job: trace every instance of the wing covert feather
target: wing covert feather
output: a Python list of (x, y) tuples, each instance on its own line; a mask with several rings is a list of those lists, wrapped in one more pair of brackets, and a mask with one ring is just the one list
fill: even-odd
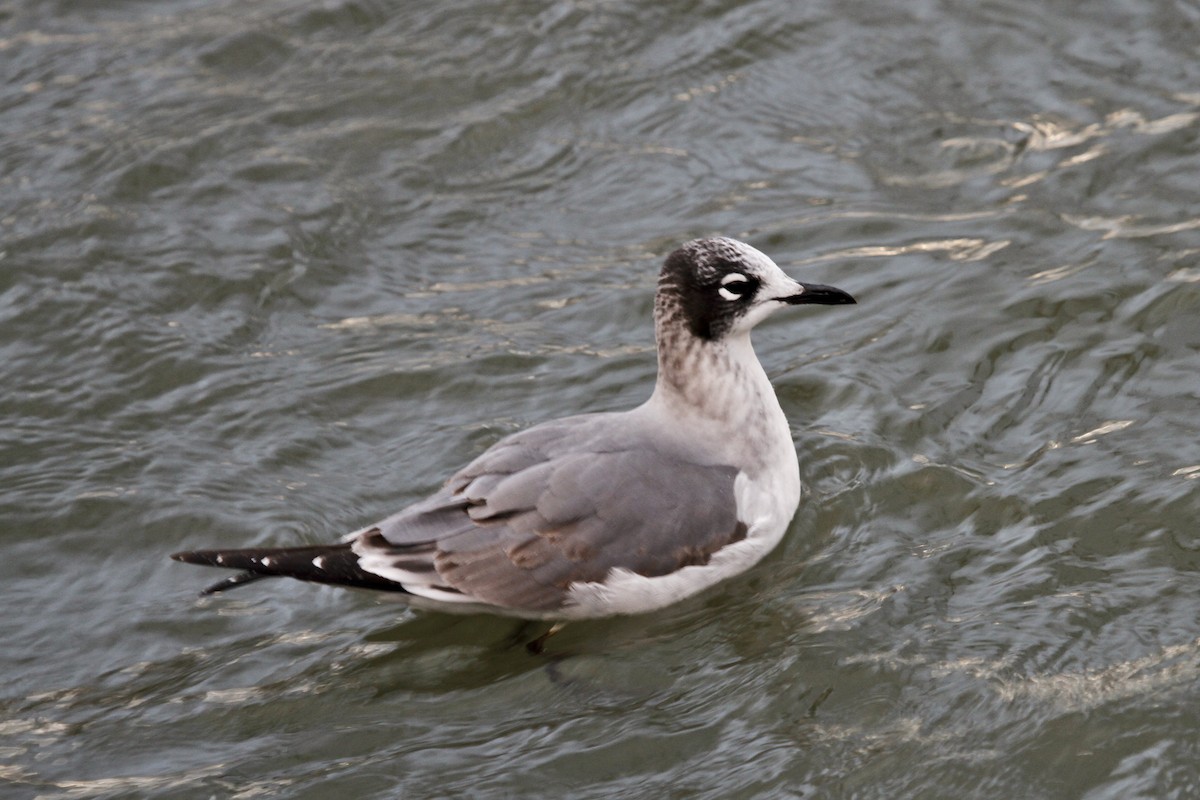
[[(629, 437), (597, 436), (593, 430), (605, 415), (592, 415), (592, 426), (566, 421), (533, 428), (500, 442), (450, 479), (441, 491), (376, 525), (397, 560), (419, 551), (432, 560), (439, 584), (471, 597), (504, 607), (550, 611), (561, 605), (572, 582), (602, 580), (616, 567), (650, 577), (664, 575), (688, 565), (706, 563), (714, 552), (744, 536), (747, 528), (737, 517), (734, 484), (738, 471), (731, 466), (702, 464)], [(603, 443), (603, 450), (579, 439), (584, 436)]]

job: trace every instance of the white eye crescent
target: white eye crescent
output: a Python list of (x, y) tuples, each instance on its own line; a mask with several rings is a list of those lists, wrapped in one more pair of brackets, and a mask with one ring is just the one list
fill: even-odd
[(721, 280), (721, 285), (718, 291), (721, 297), (729, 301), (734, 301), (741, 298), (751, 286), (748, 278), (740, 273), (733, 272), (727, 275)]

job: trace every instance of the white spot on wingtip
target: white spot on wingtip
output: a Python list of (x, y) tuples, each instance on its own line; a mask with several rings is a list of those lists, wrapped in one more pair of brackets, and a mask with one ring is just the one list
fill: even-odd
[(325, 556), (318, 556), (312, 560), (313, 566), (321, 570), (325, 569)]
[(222, 555), (218, 555), (215, 559), (216, 563), (220, 564), (224, 564), (225, 562), (225, 557)]
[(268, 556), (262, 558), (260, 563), (264, 566), (270, 567), (271, 563), (271, 558)]

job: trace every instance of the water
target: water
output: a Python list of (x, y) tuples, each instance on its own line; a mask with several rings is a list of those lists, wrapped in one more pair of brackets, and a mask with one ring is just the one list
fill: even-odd
[[(1172, 798), (1200, 794), (1200, 215), (1200, 8), (1184, 2), (938, 4), (533, 2), (13, 2), (0, 3), (0, 520), (0, 675), (0, 779), (4, 798), (783, 797)], [(217, 575), (166, 560), (186, 546), (322, 542), (418, 498), (495, 439), (545, 418), (640, 403), (654, 382), (650, 299), (660, 258), (680, 241), (713, 231), (748, 239), (795, 275), (852, 290), (860, 306), (781, 313), (755, 335), (789, 417), (810, 492), (783, 546), (750, 574), (658, 615), (571, 625), (539, 660), (514, 647), (512, 621), (420, 614), (359, 594), (278, 582), (203, 601), (195, 592)]]

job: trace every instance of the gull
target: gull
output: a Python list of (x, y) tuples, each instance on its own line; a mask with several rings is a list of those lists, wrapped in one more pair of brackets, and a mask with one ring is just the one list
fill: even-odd
[(501, 439), (459, 471), (431, 496), (331, 544), (186, 551), (171, 555), (174, 560), (242, 571), (204, 590), (207, 595), (266, 577), (283, 576), (305, 581), (396, 593), (416, 607), (455, 612), (482, 612), (554, 623), (550, 633), (569, 620), (645, 613), (668, 606), (752, 567), (780, 542), (800, 503), (801, 487), (797, 455), (786, 417), (750, 342), (751, 329), (784, 306), (856, 303), (848, 293), (830, 286), (795, 281), (759, 250), (731, 238), (715, 237), (689, 241), (664, 259), (653, 304), (659, 374), (650, 399), (628, 411), (584, 414), (542, 423)]

